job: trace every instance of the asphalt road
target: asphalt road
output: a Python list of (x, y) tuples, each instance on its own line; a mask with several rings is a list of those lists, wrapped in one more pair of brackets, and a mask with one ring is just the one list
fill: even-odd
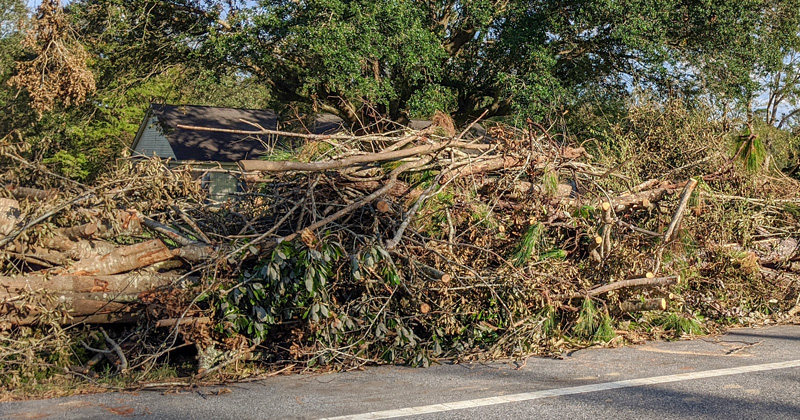
[(531, 358), (521, 367), (506, 363), (435, 366), (427, 369), (392, 367), (371, 368), (365, 371), (313, 376), (284, 376), (253, 383), (226, 385), (231, 392), (218, 393), (219, 387), (172, 393), (141, 391), (0, 404), (0, 419), (101, 419), (126, 417), (141, 419), (313, 419), (343, 416), (348, 419), (397, 417), (425, 419), (591, 419), (602, 418), (625, 419), (800, 419), (800, 326), (776, 326), (767, 328), (734, 330), (723, 336), (676, 342), (653, 342), (638, 346), (614, 349), (588, 349), (574, 352), (562, 360)]

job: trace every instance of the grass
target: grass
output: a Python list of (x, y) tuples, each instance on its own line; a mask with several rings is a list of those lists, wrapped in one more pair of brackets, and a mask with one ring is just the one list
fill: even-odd
[(702, 335), (704, 332), (702, 325), (695, 317), (688, 314), (680, 313), (666, 313), (652, 320), (652, 324), (662, 327), (665, 331), (669, 331), (674, 333), (676, 337), (684, 335)]

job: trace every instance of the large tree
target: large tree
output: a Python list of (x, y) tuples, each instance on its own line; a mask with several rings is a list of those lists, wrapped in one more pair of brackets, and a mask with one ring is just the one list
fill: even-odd
[(110, 67), (134, 69), (142, 76), (178, 63), (253, 77), (277, 105), (297, 104), (335, 113), (355, 124), (366, 124), (378, 118), (401, 120), (442, 110), (466, 119), (487, 110), (495, 116), (518, 111), (539, 118), (547, 111), (564, 106), (590, 91), (623, 94), (635, 85), (694, 93), (719, 93), (741, 100), (759, 89), (751, 77), (753, 69), (774, 66), (783, 41), (777, 34), (796, 27), (800, 0), (527, 0), (261, 0), (257, 2), (172, 0), (85, 0), (74, 4), (86, 33)]

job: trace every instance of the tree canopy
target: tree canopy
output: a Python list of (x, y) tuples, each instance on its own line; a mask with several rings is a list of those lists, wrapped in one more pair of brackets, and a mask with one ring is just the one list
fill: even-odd
[[(377, 121), (407, 122), (411, 118), (428, 118), (436, 111), (446, 112), (462, 123), (482, 113), (543, 121), (587, 103), (612, 104), (642, 88), (663, 96), (678, 95), (691, 101), (701, 97), (718, 103), (721, 110), (766, 115), (770, 123), (787, 125), (794, 116), (797, 82), (794, 57), (800, 49), (800, 0), (445, 0), (256, 0), (76, 0), (67, 5), (71, 36), (80, 41), (98, 89), (84, 105), (73, 106), (63, 124), (101, 128), (99, 136), (125, 137), (150, 101), (190, 102), (227, 106), (271, 107), (281, 111), (335, 113), (356, 127), (367, 128)], [(0, 29), (4, 81), (14, 76), (10, 62), (35, 60), (36, 50), (24, 46), (19, 31), (12, 30), (23, 6), (14, 0), (1, 0), (7, 4)], [(4, 94), (15, 93), (4, 83)], [(5, 132), (15, 124), (4, 123)]]
[(75, 4), (87, 34), (116, 66), (147, 72), (188, 60), (218, 70), (231, 68), (260, 82), (276, 105), (296, 104), (337, 113), (349, 121), (364, 123), (379, 117), (397, 120), (429, 115), (438, 109), (467, 119), (487, 109), (494, 116), (520, 111), (535, 117), (566, 104), (599, 87), (608, 92), (623, 92), (636, 85), (698, 93), (712, 92), (743, 100), (760, 88), (752, 74), (777, 69), (787, 51), (796, 47), (800, 2), (650, 0), (552, 1), (470, 0), (465, 1), (341, 0), (285, 1), (263, 0), (255, 3), (103, 0)]

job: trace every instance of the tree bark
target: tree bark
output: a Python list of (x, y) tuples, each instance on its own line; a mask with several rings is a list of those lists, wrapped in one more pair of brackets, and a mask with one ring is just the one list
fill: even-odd
[(16, 229), (20, 223), (20, 209), (19, 204), (16, 200), (3, 198), (0, 198), (0, 237), (8, 235)]
[(655, 298), (653, 299), (649, 299), (642, 301), (637, 300), (633, 301), (622, 302), (620, 305), (620, 310), (627, 313), (636, 312), (659, 310), (666, 310), (667, 306), (667, 302), (665, 298)]
[(0, 277), (0, 298), (7, 298), (17, 296), (23, 293), (34, 293), (38, 291), (45, 291), (55, 293), (100, 293), (104, 292), (113, 293), (137, 293), (168, 285), (181, 277), (176, 273), (148, 273), (132, 272), (132, 273), (113, 275), (62, 275), (50, 276), (45, 274), (31, 275), (16, 277)]
[(86, 298), (79, 295), (63, 296), (55, 300), (42, 302), (38, 305), (26, 304), (18, 304), (14, 302), (0, 303), (0, 324), (23, 325), (31, 325), (40, 321), (52, 320), (54, 316), (51, 312), (60, 309), (66, 309), (54, 320), (63, 326), (82, 322), (99, 324), (106, 323), (135, 322), (137, 313), (141, 309), (141, 305), (117, 302), (110, 302)]
[(33, 188), (17, 186), (7, 185), (6, 188), (16, 198), (21, 200), (26, 199), (38, 201), (46, 201), (51, 200), (57, 196), (58, 194), (56, 190), (44, 190)]
[(283, 172), (288, 171), (323, 171), (340, 169), (359, 164), (396, 160), (433, 153), (448, 147), (458, 147), (463, 146), (472, 148), (477, 145), (455, 141), (444, 141), (441, 142), (392, 151), (356, 155), (334, 160), (315, 162), (275, 161), (249, 160), (243, 160), (239, 162), (245, 171)]
[(161, 240), (156, 239), (142, 243), (121, 247), (105, 255), (80, 261), (69, 268), (70, 272), (77, 274), (102, 275), (108, 275), (122, 273), (170, 259), (173, 257), (173, 252), (168, 249)]

